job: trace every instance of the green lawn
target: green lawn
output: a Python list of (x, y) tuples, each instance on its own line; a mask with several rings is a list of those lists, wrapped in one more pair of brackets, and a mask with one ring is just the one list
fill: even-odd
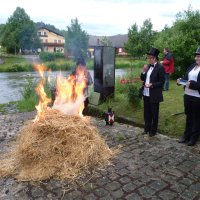
[(27, 60), (26, 59), (19, 56), (14, 56), (10, 57), (10, 56), (8, 57), (3, 57), (4, 63), (0, 65), (0, 72), (5, 72), (9, 71), (12, 67), (12, 66), (19, 65), (23, 65), (21, 66), (27, 65), (29, 64)]

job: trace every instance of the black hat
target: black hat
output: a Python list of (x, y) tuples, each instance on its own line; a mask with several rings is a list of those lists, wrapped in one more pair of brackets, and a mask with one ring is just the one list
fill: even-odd
[(200, 55), (200, 48), (199, 46), (194, 54), (195, 55)]
[(151, 47), (151, 49), (149, 51), (148, 53), (147, 51), (147, 55), (151, 55), (155, 57), (159, 57), (158, 56), (160, 52), (158, 49)]

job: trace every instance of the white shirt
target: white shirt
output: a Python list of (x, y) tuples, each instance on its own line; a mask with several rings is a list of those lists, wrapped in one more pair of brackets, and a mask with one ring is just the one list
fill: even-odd
[[(200, 71), (200, 67), (195, 67), (189, 72), (188, 77), (189, 82), (190, 80), (197, 81), (197, 78)], [(186, 87), (185, 90), (185, 94), (192, 96), (199, 97), (200, 99), (200, 95), (198, 90), (196, 90), (190, 89)]]
[[(146, 82), (145, 80), (145, 85), (150, 83), (150, 76), (154, 68), (154, 67), (150, 67), (147, 73)], [(149, 93), (149, 88), (144, 87), (143, 94), (145, 96), (150, 96)], [(155, 66), (155, 64), (153, 65)]]

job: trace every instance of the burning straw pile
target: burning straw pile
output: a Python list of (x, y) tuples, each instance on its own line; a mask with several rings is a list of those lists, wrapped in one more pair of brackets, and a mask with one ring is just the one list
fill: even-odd
[(48, 109), (40, 119), (36, 122), (30, 121), (27, 124), (21, 131), (15, 143), (14, 147), (0, 162), (0, 176), (3, 177), (11, 175), (21, 181), (38, 181), (52, 178), (61, 179), (74, 180), (94, 169), (103, 167), (108, 164), (110, 159), (115, 155), (116, 150), (111, 150), (106, 144), (103, 138), (98, 134), (98, 130), (90, 124), (89, 120), (78, 116), (67, 116), (53, 109)]

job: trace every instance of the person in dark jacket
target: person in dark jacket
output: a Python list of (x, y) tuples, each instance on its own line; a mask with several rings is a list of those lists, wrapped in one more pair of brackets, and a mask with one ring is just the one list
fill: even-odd
[(177, 84), (180, 85), (182, 84), (185, 85), (184, 96), (184, 104), (186, 119), (186, 125), (184, 133), (184, 135), (179, 141), (179, 143), (186, 143), (190, 146), (192, 146), (196, 144), (200, 135), (200, 47), (198, 47), (195, 53), (194, 52), (196, 62), (193, 64), (188, 68), (184, 77), (182, 80), (180, 79), (177, 80)]
[(141, 74), (141, 79), (143, 82), (144, 89), (143, 90), (144, 111), (144, 116), (145, 126), (143, 135), (144, 134), (149, 134), (149, 136), (153, 136), (156, 135), (157, 131), (158, 124), (159, 110), (159, 105), (163, 100), (163, 96), (162, 91), (165, 78), (164, 77), (164, 69), (163, 67), (158, 61), (159, 50), (155, 48), (152, 47), (147, 54), (148, 63), (150, 63), (148, 65), (144, 65), (143, 70)]
[(174, 73), (174, 58), (172, 54), (169, 50), (168, 48), (164, 48), (164, 57), (162, 61), (159, 63), (163, 64), (163, 65), (165, 72), (165, 81), (163, 89), (164, 91), (168, 91), (169, 89), (169, 80), (170, 74)]

